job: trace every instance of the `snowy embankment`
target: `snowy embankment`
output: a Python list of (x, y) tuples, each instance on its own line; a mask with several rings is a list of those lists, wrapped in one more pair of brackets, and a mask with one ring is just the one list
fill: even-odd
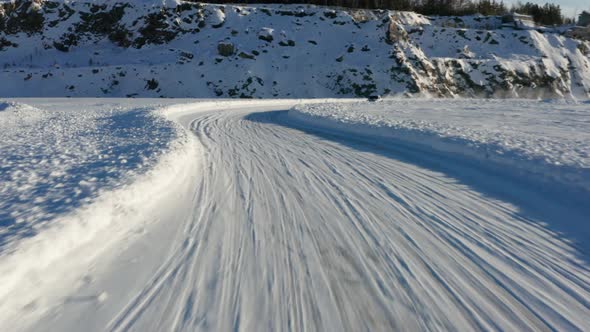
[[(47, 312), (54, 300), (75, 287), (93, 259), (110, 251), (116, 253), (116, 244), (142, 233), (157, 219), (157, 210), (163, 206), (172, 206), (190, 185), (198, 150), (191, 135), (156, 112), (156, 106), (137, 108), (120, 102), (110, 105), (105, 101), (83, 102), (58, 103), (50, 109), (42, 109), (25, 104), (10, 102), (0, 102), (0, 274), (0, 321), (3, 326), (22, 327), (29, 320)], [(100, 294), (97, 300), (104, 300), (107, 294)]]
[(345, 104), (299, 105), (289, 111), (289, 118), (310, 127), (338, 131), (380, 141), (385, 144), (392, 143), (420, 148), (426, 151), (447, 153), (462, 157), (498, 172), (516, 173), (518, 177), (533, 177), (535, 182), (559, 184), (576, 191), (590, 192), (590, 103), (551, 102), (524, 100), (503, 101), (499, 100), (403, 100), (399, 99), (372, 103), (364, 102)]
[(350, 9), (305, 5), (224, 5), (171, 0), (119, 1), (44, 1), (16, 0), (3, 4), (0, 0), (0, 89), (2, 96), (25, 97), (69, 96), (76, 97), (182, 97), (277, 98), (364, 97), (375, 94), (386, 95), (410, 94), (440, 96), (555, 98), (560, 97), (588, 98), (590, 94), (590, 42), (566, 37), (560, 31), (506, 28), (499, 16), (428, 17), (412, 12)]

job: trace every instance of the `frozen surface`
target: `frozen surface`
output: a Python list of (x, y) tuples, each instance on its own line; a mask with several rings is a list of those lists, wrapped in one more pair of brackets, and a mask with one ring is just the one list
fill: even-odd
[(360, 102), (353, 104), (326, 104), (295, 107), (291, 113), (292, 116), (314, 121), (319, 125), (336, 126), (355, 133), (396, 139), (404, 142), (445, 152), (451, 152), (475, 158), (484, 163), (497, 163), (519, 172), (524, 172), (584, 189), (590, 191), (590, 104), (586, 102), (569, 102), (525, 100), (437, 100), (393, 99), (375, 103)]
[[(418, 148), (417, 140), (404, 142), (375, 134), (375, 125), (358, 125), (361, 120), (372, 124), (371, 115), (352, 115), (358, 107), (380, 108), (378, 104), (357, 103), (349, 106), (332, 103), (315, 109), (339, 113), (336, 121), (288, 110), (298, 104), (329, 102), (314, 100), (256, 100), (252, 101), (202, 101), (163, 106), (148, 117), (131, 118), (126, 124), (172, 128), (175, 133), (143, 169), (121, 177), (112, 187), (99, 185), (99, 195), (69, 212), (58, 214), (33, 236), (19, 238), (13, 251), (0, 253), (0, 330), (15, 331), (222, 331), (307, 330), (337, 331), (382, 330), (589, 330), (590, 307), (590, 209), (551, 187), (543, 191), (527, 182), (520, 182), (469, 163), (456, 154)], [(448, 108), (447, 127), (431, 126), (435, 116), (405, 114), (414, 120), (416, 129), (386, 128), (407, 135), (422, 128), (437, 139), (454, 125), (457, 132), (496, 120), (499, 110), (488, 105), (488, 114), (478, 120), (468, 108), (487, 109), (482, 101), (413, 101), (405, 106), (428, 109), (442, 105)], [(66, 107), (81, 116), (91, 110), (123, 107), (122, 114), (153, 105), (154, 101), (46, 101), (6, 105), (3, 112), (38, 109), (52, 112)], [(155, 129), (140, 140), (167, 136)], [(67, 139), (82, 141), (85, 130)], [(127, 166), (116, 161), (108, 170)], [(543, 123), (530, 117), (527, 123)]]

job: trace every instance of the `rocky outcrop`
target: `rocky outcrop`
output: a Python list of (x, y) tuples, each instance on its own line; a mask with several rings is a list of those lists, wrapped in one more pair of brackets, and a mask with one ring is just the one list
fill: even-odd
[(217, 48), (219, 55), (226, 57), (228, 57), (234, 54), (235, 52), (235, 48), (233, 44), (229, 42), (220, 42), (217, 47)]
[(590, 97), (590, 43), (546, 30), (502, 30), (499, 17), (427, 17), (409, 12), (358, 10), (289, 5), (249, 6), (205, 4), (179, 1), (167, 6), (129, 2), (63, 2), (19, 0), (0, 5), (0, 96), (108, 96), (191, 97), (364, 97), (375, 94), (417, 94), (443, 97), (462, 96), (495, 97)]

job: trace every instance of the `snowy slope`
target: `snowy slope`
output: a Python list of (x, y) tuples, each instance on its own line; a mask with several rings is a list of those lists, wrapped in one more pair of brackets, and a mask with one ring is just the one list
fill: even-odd
[(546, 31), (500, 29), (498, 17), (430, 18), (407, 12), (344, 10), (310, 6), (233, 6), (170, 1), (110, 2), (74, 1), (61, 2), (20, 0), (13, 4), (5, 4), (0, 11), (0, 96), (97, 96), (198, 97), (335, 97), (411, 93), (445, 96), (555, 97), (560, 96), (588, 97), (590, 89), (589, 44)]
[(421, 147), (427, 151), (436, 151), (470, 159), (493, 169), (516, 173), (518, 178), (531, 177), (534, 182), (549, 181), (590, 193), (590, 108), (588, 102), (545, 102), (525, 100), (512, 100), (509, 104), (495, 100), (417, 100), (391, 99), (376, 103), (365, 103), (303, 105), (295, 107), (290, 113), (291, 118), (317, 127), (336, 128), (353, 136), (389, 141), (393, 144), (408, 144)]

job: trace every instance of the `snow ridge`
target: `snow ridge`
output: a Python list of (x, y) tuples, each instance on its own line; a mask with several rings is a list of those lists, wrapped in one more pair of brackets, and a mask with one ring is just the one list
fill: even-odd
[(590, 115), (586, 103), (558, 102), (545, 102), (525, 100), (511, 100), (508, 106), (505, 102), (485, 100), (470, 100), (467, 108), (464, 100), (398, 100), (394, 99), (372, 104), (365, 103), (302, 105), (293, 108), (289, 113), (290, 118), (311, 126), (333, 129), (374, 139), (399, 142), (441, 152), (464, 156), (481, 164), (534, 177), (536, 181), (550, 181), (590, 193), (590, 148), (587, 143), (590, 139)]
[(22, 103), (6, 102), (0, 104), (0, 146), (0, 183), (0, 221), (4, 227), (0, 231), (0, 250), (6, 249), (9, 244), (22, 238), (33, 236), (54, 218), (91, 202), (103, 191), (127, 184), (130, 178), (143, 173), (154, 165), (161, 154), (168, 149), (177, 134), (174, 124), (153, 114), (149, 107), (129, 108), (118, 106), (100, 108), (84, 107), (84, 112), (77, 112), (81, 106), (50, 110), (33, 107)]

